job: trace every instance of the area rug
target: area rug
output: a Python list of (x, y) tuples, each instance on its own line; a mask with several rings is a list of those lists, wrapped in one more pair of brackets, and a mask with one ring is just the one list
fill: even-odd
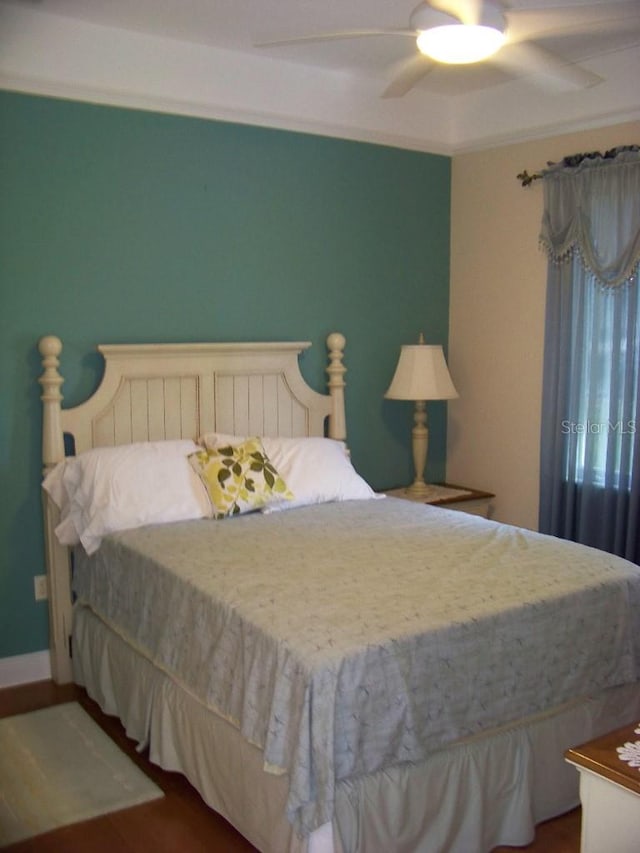
[(0, 720), (0, 847), (60, 827), (140, 804), (163, 796), (162, 792), (116, 745), (77, 703), (71, 702)]

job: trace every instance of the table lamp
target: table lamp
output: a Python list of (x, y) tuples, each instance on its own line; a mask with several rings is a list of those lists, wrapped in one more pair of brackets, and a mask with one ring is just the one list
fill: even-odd
[(391, 383), (384, 396), (388, 399), (415, 401), (414, 426), (412, 432), (412, 450), (415, 469), (415, 480), (406, 490), (407, 496), (414, 498), (428, 498), (431, 488), (425, 483), (424, 474), (427, 459), (428, 437), (426, 401), (452, 399), (458, 397), (447, 368), (442, 346), (425, 344), (422, 332), (417, 345), (402, 345), (397, 367)]

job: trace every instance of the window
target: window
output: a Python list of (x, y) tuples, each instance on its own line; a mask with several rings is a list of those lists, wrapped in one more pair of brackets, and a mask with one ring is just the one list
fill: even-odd
[(638, 312), (637, 287), (604, 288), (590, 276), (585, 279), (584, 313), (577, 304), (574, 311), (583, 326), (574, 330), (572, 358), (575, 362), (575, 393), (572, 405), (560, 425), (568, 449), (574, 441), (575, 451), (566, 453), (564, 476), (567, 481), (577, 483), (592, 482), (597, 485), (629, 490), (634, 460), (635, 415), (637, 411), (640, 356), (640, 319)]

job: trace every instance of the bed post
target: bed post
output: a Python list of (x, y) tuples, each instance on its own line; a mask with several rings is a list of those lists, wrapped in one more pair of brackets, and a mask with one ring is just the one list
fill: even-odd
[[(70, 639), (71, 635), (71, 583), (69, 550), (58, 542), (54, 532), (59, 520), (59, 511), (43, 490), (42, 494), (43, 502), (45, 551), (48, 585), (50, 653), (52, 676), (57, 683), (66, 683), (72, 680)], [(64, 456), (64, 442), (61, 419), (61, 402), (63, 398), (60, 389), (64, 380), (58, 371), (59, 361), (62, 345), (60, 339), (54, 336), (47, 336), (40, 339), (38, 346), (41, 355), (44, 372), (38, 380), (42, 387), (41, 399), (43, 403), (42, 445), (43, 473), (44, 477)]]
[(329, 375), (328, 385), (329, 393), (332, 399), (333, 407), (332, 413), (329, 418), (328, 434), (330, 438), (345, 441), (346, 437), (346, 426), (344, 392), (345, 383), (344, 376), (346, 369), (342, 362), (346, 343), (345, 336), (337, 332), (329, 335), (326, 341), (329, 352), (329, 365), (326, 370)]

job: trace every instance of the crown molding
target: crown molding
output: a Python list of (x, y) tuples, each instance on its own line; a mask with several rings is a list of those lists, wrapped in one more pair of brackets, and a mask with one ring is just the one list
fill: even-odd
[[(627, 121), (639, 115), (635, 87), (637, 55), (633, 49), (598, 58), (593, 70), (608, 78), (602, 85), (564, 97), (517, 80), (473, 93), (447, 97), (416, 89), (403, 99), (380, 99), (383, 81), (213, 47), (99, 25), (30, 8), (3, 3), (0, 7), (0, 87), (10, 91), (309, 133), (451, 156), (465, 152)], [(610, 81), (622, 78), (623, 86)]]

